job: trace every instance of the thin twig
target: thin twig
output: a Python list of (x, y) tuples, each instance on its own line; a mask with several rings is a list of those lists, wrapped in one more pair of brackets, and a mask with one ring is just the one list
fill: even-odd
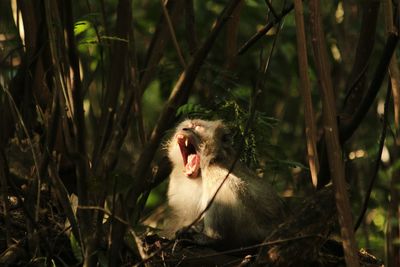
[(361, 224), (366, 212), (370, 198), (371, 192), (376, 180), (381, 163), (382, 152), (385, 142), (387, 129), (388, 117), (389, 103), (391, 96), (391, 91), (392, 89), (391, 82), (389, 79), (388, 84), (387, 91), (384, 105), (384, 109), (382, 125), (382, 130), (379, 142), (379, 147), (374, 164), (373, 174), (370, 181), (365, 197), (362, 208), (359, 215), (357, 220), (354, 226), (354, 231), (358, 231), (357, 230)]
[(97, 206), (79, 206), (76, 208), (83, 210), (95, 210), (100, 211), (113, 218), (117, 220), (121, 223), (127, 226), (131, 227), (129, 222), (115, 215), (111, 212), (107, 210), (104, 208)]
[(186, 70), (187, 65), (184, 59), (183, 54), (176, 37), (175, 31), (168, 12), (167, 8), (166, 8), (164, 0), (160, 0), (163, 12), (164, 15), (167, 22), (168, 28), (171, 35), (171, 38), (173, 42), (175, 48), (178, 55), (179, 60), (184, 70), (185, 68)]
[(265, 2), (271, 12), (275, 18), (275, 19), (280, 20), (280, 19), (274, 8), (270, 2), (269, 0), (265, 0)]
[(294, 9), (294, 5), (292, 4), (287, 7), (283, 9), (281, 13), (278, 17), (278, 19), (275, 18), (274, 20), (268, 23), (247, 41), (245, 43), (239, 50), (237, 53), (240, 55), (244, 54), (249, 48), (253, 45), (269, 31), (274, 25), (278, 23), (290, 12)]
[(40, 189), (41, 179), (39, 171), (40, 167), (38, 161), (35, 149), (32, 140), (31, 136), (30, 136), (24, 121), (18, 109), (10, 92), (4, 86), (3, 89), (4, 91), (8, 97), (10, 104), (13, 108), (17, 116), (18, 120), (18, 122), (21, 126), (28, 141), (34, 162), (38, 188), (37, 189), (36, 201), (35, 218), (35, 222), (39, 221), (38, 220), (39, 215)]

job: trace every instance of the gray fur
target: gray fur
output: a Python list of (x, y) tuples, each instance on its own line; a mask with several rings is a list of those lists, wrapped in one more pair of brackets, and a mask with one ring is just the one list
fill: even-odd
[[(167, 146), (169, 157), (173, 164), (173, 170), (170, 176), (168, 192), (168, 202), (171, 212), (167, 220), (166, 231), (167, 236), (188, 225), (202, 212), (220, 184), (226, 176), (236, 154), (233, 150), (230, 143), (223, 136), (230, 133), (222, 121), (186, 120), (177, 127), (175, 134), (171, 139)], [(259, 177), (238, 160), (234, 169), (218, 193), (213, 203), (202, 219), (202, 233), (213, 239), (220, 240), (232, 246), (243, 246), (263, 241), (279, 223), (285, 215), (284, 203), (268, 182)], [(197, 152), (200, 156), (200, 173), (198, 177), (187, 177), (184, 173), (184, 164), (177, 141), (177, 135), (185, 135), (197, 146)]]

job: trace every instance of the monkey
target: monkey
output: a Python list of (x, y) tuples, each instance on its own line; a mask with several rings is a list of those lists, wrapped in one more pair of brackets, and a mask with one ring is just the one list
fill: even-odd
[(236, 154), (232, 146), (232, 136), (228, 128), (222, 120), (211, 121), (198, 119), (191, 119), (181, 122), (177, 127), (175, 133), (166, 144), (168, 156), (173, 166), (169, 179), (167, 195), (170, 214), (166, 220), (167, 225), (165, 231), (167, 236), (189, 225), (202, 213), (222, 182), (226, 179), (209, 208), (203, 214), (200, 222), (194, 228), (209, 240), (213, 240), (228, 247), (240, 247), (262, 242), (283, 219), (286, 213), (285, 205), (283, 201), (268, 182), (258, 176), (240, 161), (235, 162), (233, 170), (229, 172), (235, 160)]

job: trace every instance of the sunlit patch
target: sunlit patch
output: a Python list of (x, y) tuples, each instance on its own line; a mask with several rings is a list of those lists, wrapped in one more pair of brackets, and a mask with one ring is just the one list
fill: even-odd
[(384, 163), (389, 163), (390, 161), (390, 154), (388, 149), (386, 145), (383, 148), (381, 156), (381, 161)]
[(359, 149), (354, 151), (353, 151), (349, 153), (348, 158), (351, 160), (362, 158), (366, 157), (367, 156), (367, 152), (365, 150)]
[(335, 61), (340, 62), (342, 61), (341, 53), (340, 53), (339, 49), (336, 44), (332, 44), (331, 47), (331, 51), (332, 55), (335, 60)]
[(339, 24), (343, 22), (344, 18), (344, 11), (343, 7), (342, 2), (339, 2), (335, 13), (335, 18), (337, 23)]

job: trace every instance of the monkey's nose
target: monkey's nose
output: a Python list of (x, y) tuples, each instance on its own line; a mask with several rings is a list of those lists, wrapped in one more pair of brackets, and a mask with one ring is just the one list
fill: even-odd
[(188, 128), (184, 128), (181, 130), (186, 131), (190, 131), (192, 129)]

